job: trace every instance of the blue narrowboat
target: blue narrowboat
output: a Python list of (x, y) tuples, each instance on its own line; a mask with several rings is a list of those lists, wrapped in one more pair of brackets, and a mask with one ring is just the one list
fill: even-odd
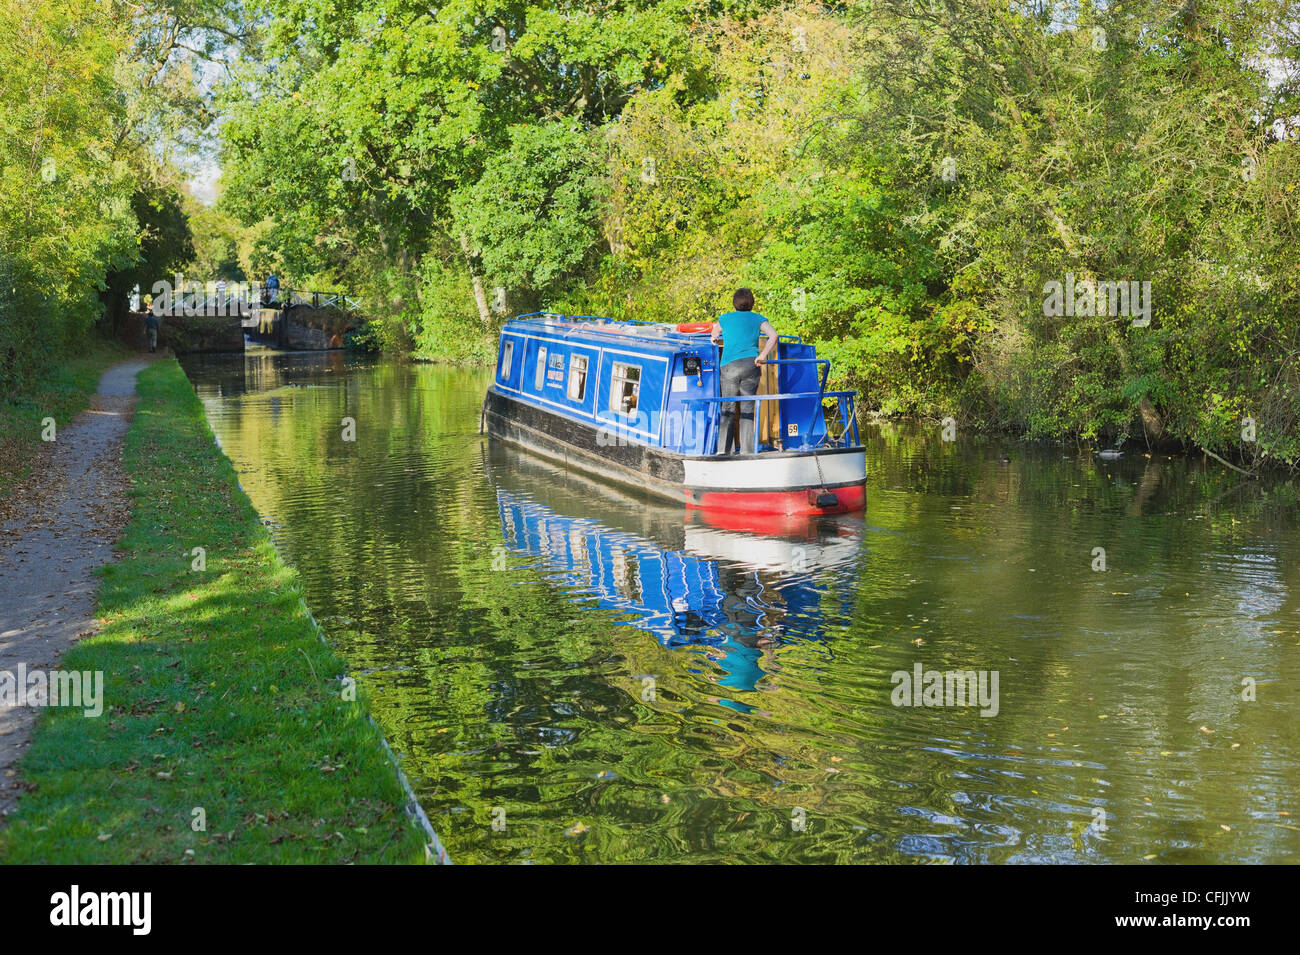
[(826, 391), (829, 362), (796, 336), (780, 336), (767, 392), (745, 399), (756, 407), (752, 446), (737, 453), (719, 453), (719, 422), (723, 404), (736, 400), (720, 396), (719, 350), (710, 339), (710, 323), (649, 323), (544, 312), (521, 316), (506, 323), (501, 333), (494, 380), (485, 397), (482, 424), (488, 433), (534, 453), (693, 507), (712, 511), (791, 515), (837, 514), (861, 509), (865, 501), (865, 457), (858, 433), (853, 391)]

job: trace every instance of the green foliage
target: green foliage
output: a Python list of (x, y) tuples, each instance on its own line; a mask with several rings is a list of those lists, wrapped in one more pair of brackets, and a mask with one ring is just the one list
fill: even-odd
[[(453, 217), (477, 253), (476, 264), (490, 287), (500, 288), (514, 312), (527, 312), (541, 307), (573, 274), (582, 274), (593, 258), (600, 235), (600, 197), (602, 164), (590, 138), (574, 120), (563, 120), (541, 126), (520, 125), (510, 131), (510, 146), (490, 159), (478, 180), (452, 196)], [(510, 291), (519, 290), (511, 301)]]
[(868, 399), (889, 412), (930, 410), (929, 402), (940, 396), (924, 392), (927, 383), (958, 380), (969, 362), (978, 320), (962, 302), (943, 309), (928, 290), (942, 281), (926, 237), (900, 224), (901, 217), (891, 197), (870, 181), (837, 176), (817, 179), (806, 194), (783, 206), (781, 197), (773, 196), (764, 230), (770, 238), (742, 272), (742, 279), (767, 293), (769, 304), (764, 312), (784, 331), (821, 343), (820, 353), (831, 359), (838, 374), (859, 383)]
[(418, 311), (413, 315), (402, 317), (402, 322), (412, 330), (415, 353), (422, 356), (435, 356), (444, 361), (468, 364), (480, 364), (493, 362), (496, 350), (495, 336), (482, 333), (482, 327), (476, 314), (471, 279), (463, 267), (459, 267), (455, 260), (447, 261), (431, 253), (422, 260), (418, 276)]
[(211, 118), (196, 65), (241, 44), (244, 36), (235, 24), (244, 13), (242, 0), (68, 0), (59, 3), (0, 0), (0, 163), (0, 390), (23, 393), (37, 387), (52, 365), (83, 349), (87, 333), (106, 306), (115, 328), (134, 284), (144, 287), (191, 257), (190, 232), (175, 183), (178, 171), (168, 157), (178, 148), (192, 147)]
[[(1198, 5), (1172, 17), (1162, 4), (1082, 5), (1076, 13), (984, 3), (936, 3), (929, 12), (901, 0), (875, 6), (861, 47), (874, 111), (864, 116), (862, 145), (892, 141), (913, 181), (908, 191), (926, 203), (921, 218), (934, 224), (951, 297), (976, 304), (986, 321), (972, 352), (984, 421), (1035, 437), (1075, 434), (1088, 439), (1171, 438), (1254, 457), (1297, 460), (1294, 296), (1293, 267), (1268, 254), (1291, 238), (1293, 226), (1279, 211), (1279, 198), (1294, 188), (1293, 143), (1278, 137), (1274, 122), (1290, 123), (1291, 79), (1271, 86), (1262, 64), (1266, 55), (1293, 62), (1296, 42), (1275, 28), (1295, 13), (1292, 3)], [(1129, 315), (1048, 315), (1043, 305), (1048, 281), (1064, 282), (1068, 274), (1078, 280), (1150, 282), (1151, 324), (1134, 328)], [(1241, 441), (1242, 419), (1249, 416), (1260, 424), (1258, 442)], [(939, 174), (946, 159), (956, 175)]]
[(107, 268), (128, 264), (134, 257), (136, 223), (129, 202), (131, 192), (128, 168), (113, 155), (113, 129), (122, 112), (113, 73), (124, 42), (110, 14), (93, 0), (73, 0), (59, 4), (31, 4), (18, 0), (0, 0), (0, 92), (0, 318), (0, 388), (7, 392), (29, 389), (51, 360), (73, 342), (82, 339), (99, 313), (98, 293)]
[(699, 85), (700, 51), (689, 30), (701, 7), (688, 1), (547, 5), (462, 1), (453, 3), (268, 0), (262, 61), (248, 66), (226, 90), (229, 119), (223, 129), (226, 207), (248, 225), (271, 218), (255, 257), (278, 263), (289, 280), (329, 267), (371, 301), (389, 304), (406, 297), (424, 256), (460, 255), (460, 268), (476, 273), (483, 296), (475, 305), (485, 335), (493, 321), (487, 297), (502, 282), (511, 301), (538, 301), (580, 281), (600, 257), (597, 199), (603, 147), (595, 132), (619, 114), (635, 95), (673, 81)]
[[(192, 199), (186, 203), (186, 212), (192, 234), (194, 253), (186, 271), (198, 280), (225, 279), (229, 282), (244, 282), (252, 280), (240, 262), (240, 245), (244, 238), (243, 231), (237, 222), (221, 209), (208, 207)], [(309, 285), (313, 291), (321, 287)]]

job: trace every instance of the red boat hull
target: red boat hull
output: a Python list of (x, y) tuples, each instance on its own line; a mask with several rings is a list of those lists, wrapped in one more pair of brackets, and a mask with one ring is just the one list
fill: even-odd
[[(827, 515), (847, 513), (863, 509), (865, 505), (865, 484), (823, 490), (819, 488), (775, 491), (721, 491), (685, 492), (687, 508), (747, 515)], [(816, 499), (823, 494), (833, 494), (837, 501), (833, 506), (818, 506)]]

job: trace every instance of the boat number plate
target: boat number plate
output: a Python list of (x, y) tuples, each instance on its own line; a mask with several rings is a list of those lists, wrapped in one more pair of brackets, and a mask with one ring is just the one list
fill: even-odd
[(797, 423), (791, 423), (787, 425), (787, 436), (794, 437), (799, 435), (799, 427)]

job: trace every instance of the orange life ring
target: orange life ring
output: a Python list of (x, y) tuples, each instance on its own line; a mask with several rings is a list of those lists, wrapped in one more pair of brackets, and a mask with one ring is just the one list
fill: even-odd
[(713, 323), (709, 322), (684, 322), (677, 325), (676, 330), (681, 333), (694, 334), (712, 332)]

